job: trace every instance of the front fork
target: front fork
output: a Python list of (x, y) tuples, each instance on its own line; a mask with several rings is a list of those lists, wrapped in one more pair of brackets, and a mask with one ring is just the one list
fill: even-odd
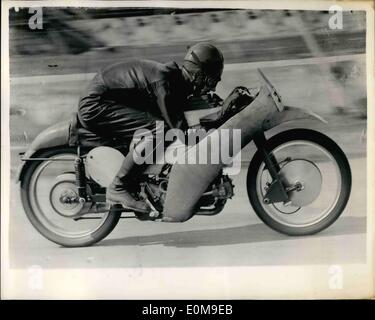
[(267, 190), (263, 198), (263, 202), (266, 204), (281, 202), (288, 203), (290, 200), (285, 188), (281, 180), (279, 173), (281, 169), (276, 159), (267, 147), (267, 141), (263, 131), (258, 131), (255, 135), (253, 140), (258, 150), (262, 155), (265, 166), (269, 172), (272, 179), (272, 181)]

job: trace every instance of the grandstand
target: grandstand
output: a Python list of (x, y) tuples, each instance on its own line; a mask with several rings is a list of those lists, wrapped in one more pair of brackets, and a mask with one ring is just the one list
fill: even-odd
[[(304, 30), (313, 36), (324, 56), (365, 53), (365, 25), (364, 12), (345, 12), (343, 18), (345, 28), (341, 30), (329, 30), (328, 20), (330, 16), (327, 11), (219, 10), (145, 9), (127, 9), (43, 8), (43, 29), (30, 30), (29, 19), (34, 14), (25, 9), (10, 10), (10, 39), (11, 75), (32, 75), (39, 74), (92, 72), (110, 60), (135, 57), (152, 58), (162, 61), (174, 59), (181, 61), (187, 45), (199, 41), (211, 41), (218, 44), (223, 49), (227, 63), (304, 58), (314, 56), (301, 33), (301, 21)], [(47, 66), (56, 64), (56, 55), (66, 62), (63, 68), (52, 69)], [(92, 64), (84, 63), (87, 58)]]

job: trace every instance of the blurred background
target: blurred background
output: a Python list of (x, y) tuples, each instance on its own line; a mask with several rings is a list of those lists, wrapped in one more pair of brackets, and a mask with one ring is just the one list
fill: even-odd
[(27, 8), (11, 8), (10, 13), (10, 69), (11, 87), (10, 128), (12, 152), (12, 165), (18, 164), (16, 154), (24, 150), (40, 131), (75, 112), (80, 95), (94, 74), (109, 63), (128, 58), (145, 58), (165, 62), (173, 60), (178, 63), (182, 62), (187, 46), (200, 41), (211, 41), (223, 51), (225, 59), (225, 68), (222, 82), (218, 86), (217, 92), (223, 99), (236, 85), (255, 87), (259, 84), (256, 69), (260, 67), (281, 94), (285, 104), (308, 109), (321, 115), (329, 121), (329, 126), (312, 123), (303, 124), (308, 127), (314, 127), (334, 138), (349, 156), (363, 156), (366, 152), (365, 134), (367, 112), (366, 89), (366, 68), (365, 61), (366, 19), (364, 11), (345, 11), (342, 16), (342, 29), (330, 29), (329, 22), (333, 15), (327, 11), (245, 10), (208, 10), (97, 8), (42, 8), (42, 28), (31, 29), (29, 23), (36, 12)]

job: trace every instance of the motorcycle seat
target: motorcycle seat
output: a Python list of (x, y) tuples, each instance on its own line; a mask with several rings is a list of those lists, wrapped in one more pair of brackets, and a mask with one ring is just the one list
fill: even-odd
[(122, 143), (115, 138), (110, 137), (106, 137), (100, 136), (93, 132), (83, 127), (80, 122), (78, 118), (78, 114), (74, 112), (71, 122), (69, 136), (69, 145), (72, 146), (93, 147), (102, 146), (110, 146), (114, 147), (119, 146), (124, 147), (124, 141)]

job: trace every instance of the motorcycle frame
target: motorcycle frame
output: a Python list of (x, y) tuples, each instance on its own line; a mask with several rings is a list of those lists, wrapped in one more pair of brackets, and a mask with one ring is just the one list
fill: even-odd
[[(280, 171), (280, 167), (276, 160), (267, 148), (267, 140), (263, 131), (258, 131), (255, 135), (253, 140), (258, 150), (262, 155), (264, 163), (272, 178), (272, 182), (264, 198), (264, 202), (267, 204), (282, 201), (287, 202), (289, 199), (284, 186), (281, 181), (278, 172)], [(86, 156), (82, 154), (80, 146), (77, 146), (76, 151), (77, 157), (69, 159), (61, 159), (41, 158), (37, 157), (33, 158), (22, 158), (21, 160), (25, 162), (28, 161), (74, 161), (76, 181), (81, 201), (87, 201), (86, 188), (86, 179), (82, 175), (82, 165), (84, 166), (83, 160)]]
[[(253, 140), (258, 150), (261, 154), (266, 167), (270, 174), (272, 181), (268, 188), (266, 193), (263, 198), (264, 204), (269, 204), (279, 202), (289, 203), (289, 197), (279, 175), (280, 167), (273, 155), (267, 148), (267, 141), (264, 132), (281, 124), (282, 123), (303, 119), (312, 119), (327, 123), (324, 119), (314, 113), (298, 108), (283, 106), (283, 111), (274, 113), (271, 117), (265, 120), (261, 130), (254, 135)], [(23, 164), (19, 169), (17, 180), (21, 180), (25, 169), (28, 163), (32, 161), (71, 161), (75, 162), (75, 168), (79, 163), (83, 164), (84, 157), (86, 156), (82, 154), (80, 146), (76, 146), (76, 157), (69, 159), (59, 159), (43, 158), (37, 157), (38, 152), (35, 152), (36, 157), (32, 157), (33, 153), (31, 153), (29, 149), (26, 153), (20, 153), (20, 156), (25, 155), (29, 155), (21, 158)], [(81, 170), (75, 170), (77, 185), (80, 191), (80, 197), (81, 201), (85, 201), (89, 200), (85, 194), (86, 186), (86, 182), (79, 173)], [(278, 100), (278, 97), (274, 98)]]

